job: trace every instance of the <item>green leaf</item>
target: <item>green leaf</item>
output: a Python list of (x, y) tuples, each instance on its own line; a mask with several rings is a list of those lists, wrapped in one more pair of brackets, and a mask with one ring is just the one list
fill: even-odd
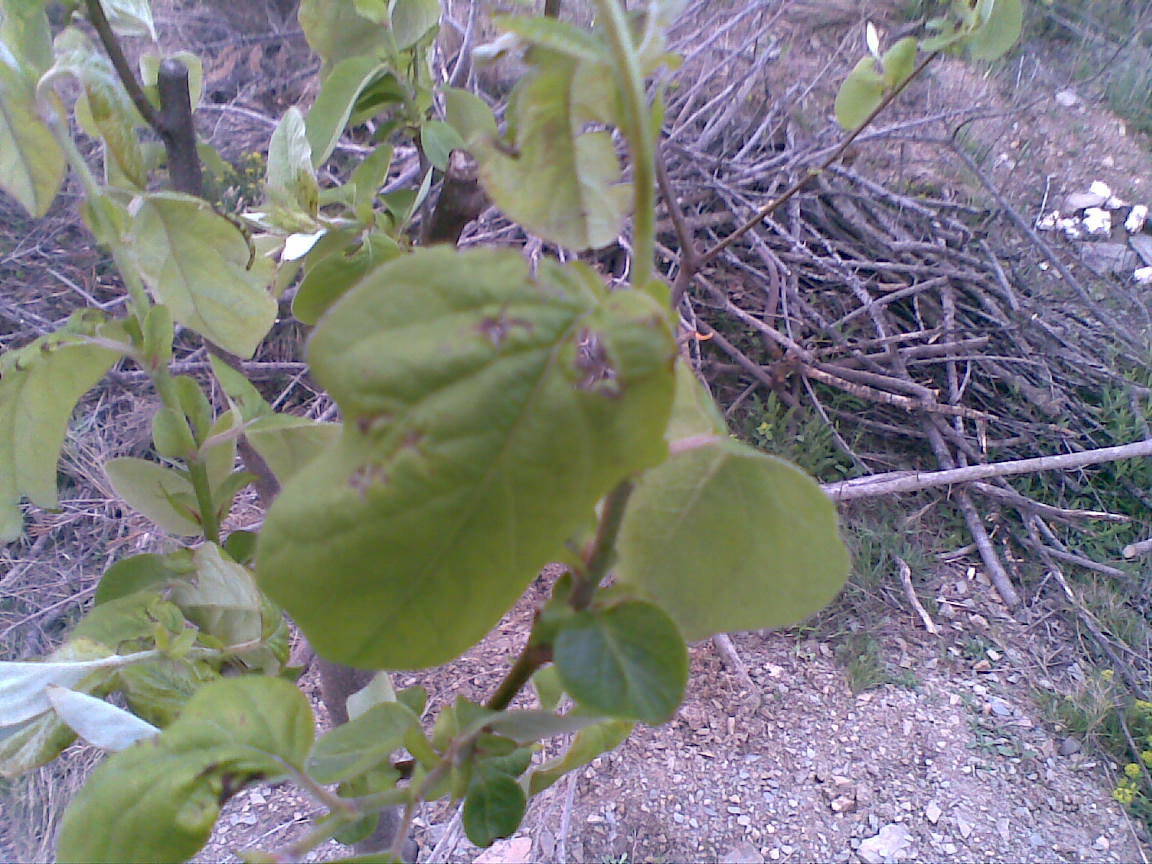
[(18, 503), (23, 495), (44, 508), (57, 508), (57, 462), (67, 431), (68, 421), (79, 399), (100, 380), (120, 356), (116, 350), (86, 341), (87, 337), (107, 333), (102, 329), (103, 315), (92, 309), (74, 315), (60, 331), (39, 338), (24, 347), (0, 355), (0, 544), (16, 539), (21, 534), (22, 518)]
[(337, 62), (324, 80), (316, 100), (307, 117), (307, 139), (311, 148), (312, 165), (317, 168), (324, 164), (335, 148), (347, 124), (356, 102), (363, 90), (375, 80), (386, 67), (374, 56), (352, 56)]
[(189, 700), (205, 685), (221, 679), (220, 673), (203, 661), (192, 661), (163, 658), (151, 662), (134, 664), (117, 671), (117, 689), (125, 696), (132, 711), (148, 722), (163, 728), (171, 725), (183, 712)]
[(534, 278), (520, 255), (511, 251), (424, 249), (379, 268), (355, 286), (322, 320), (313, 335), (308, 355), (315, 378), (339, 402), (345, 421), (342, 438), (289, 480), (268, 515), (260, 540), (257, 571), (261, 587), (297, 620), (321, 655), (364, 668), (413, 668), (446, 661), (482, 637), (570, 536), (585, 523), (595, 503), (623, 478), (661, 461), (673, 387), (674, 344), (664, 309), (648, 296), (630, 290), (608, 294), (590, 268), (543, 262)]
[(139, 197), (133, 204), (134, 218), (127, 241), (144, 279), (157, 301), (168, 306), (175, 320), (201, 334), (229, 352), (249, 359), (276, 319), (277, 303), (265, 288), (272, 278), (266, 260), (253, 260), (245, 237), (229, 220), (215, 213), (207, 201), (176, 193), (158, 192)]
[(163, 458), (169, 459), (188, 460), (196, 454), (197, 446), (184, 414), (162, 404), (153, 417), (152, 426), (152, 437), (156, 453)]
[(384, 184), (390, 168), (393, 155), (393, 148), (386, 144), (381, 144), (353, 170), (349, 183), (354, 189), (353, 201), (358, 218), (365, 222), (370, 221), (376, 197), (380, 188)]
[(70, 638), (91, 640), (109, 646), (109, 653), (122, 653), (152, 648), (158, 629), (171, 634), (179, 633), (187, 624), (180, 609), (163, 597), (158, 590), (145, 589), (95, 606), (81, 619), (73, 630)]
[(884, 97), (885, 83), (878, 69), (875, 58), (869, 55), (862, 58), (841, 86), (835, 101), (835, 112), (837, 120), (844, 129), (854, 130), (860, 127), (880, 104)]
[(441, 121), (431, 120), (423, 124), (420, 129), (421, 146), (426, 156), (434, 167), (441, 171), (446, 170), (451, 151), (455, 149), (463, 149), (465, 144), (460, 135), (451, 125)]
[(157, 38), (154, 26), (149, 0), (100, 0), (105, 15), (117, 35), (123, 37), (146, 37), (155, 42)]
[(387, 761), (392, 752), (402, 747), (407, 731), (419, 723), (419, 718), (406, 706), (394, 701), (377, 704), (359, 717), (335, 728), (319, 739), (308, 763), (308, 770), (315, 780), (325, 784), (341, 782), (360, 775)]
[(620, 584), (652, 598), (674, 618), (688, 640), (698, 640), (722, 632), (792, 625), (823, 607), (840, 592), (850, 561), (838, 534), (835, 507), (812, 480), (794, 466), (733, 441), (722, 441), (677, 454), (642, 478), (631, 498), (617, 545), (619, 556), (617, 575)]
[[(0, 43), (0, 188), (11, 195), (35, 218), (44, 216), (62, 185), (67, 167), (65, 156), (49, 130), (40, 120), (36, 105), (35, 80), (25, 74), (18, 59), (4, 43)], [(59, 101), (52, 97), (55, 109), (62, 112)]]
[(262, 632), (261, 596), (250, 573), (247, 569), (225, 557), (219, 547), (212, 543), (204, 543), (193, 552), (195, 575), (178, 584), (172, 591), (172, 599), (201, 630), (217, 638), (226, 645), (238, 645), (259, 639)]
[(42, 2), (32, 0), (32, 2), (13, 2), (4, 4), (4, 11), (0, 18), (0, 42), (17, 58), (19, 67), (24, 69), (24, 77), (34, 82), (50, 67), (53, 61), (51, 28)]
[(277, 678), (250, 677), (217, 681), (197, 691), (178, 720), (162, 733), (112, 756), (94, 772), (66, 810), (56, 858), (62, 862), (145, 862), (189, 859), (206, 843), (223, 801), (250, 782), (283, 776), (288, 766), (301, 766), (311, 748), (315, 723), (307, 700), (294, 685)]
[(564, 694), (563, 688), (560, 683), (554, 666), (550, 665), (536, 671), (532, 677), (532, 683), (542, 710), (554, 712)]
[(564, 715), (557, 715), (550, 711), (519, 710), (502, 712), (491, 719), (485, 726), (519, 743), (528, 743), (556, 736), (575, 732), (602, 721), (600, 717), (575, 713)]
[(907, 37), (898, 41), (883, 54), (882, 61), (884, 83), (887, 89), (895, 88), (903, 84), (914, 72), (918, 46), (917, 40), (912, 37)]
[(265, 461), (276, 478), (283, 484), (327, 448), (337, 441), (341, 428), (339, 424), (321, 422), (288, 415), (277, 415), (260, 419), (249, 428), (247, 439)]
[(207, 438), (213, 425), (213, 407), (197, 381), (189, 375), (173, 376), (172, 385), (180, 407), (190, 422), (198, 444)]
[(302, 0), (298, 14), (299, 21), (311, 48), (330, 65), (334, 59), (367, 55), (375, 57), (386, 56), (392, 49), (391, 33), (385, 22), (374, 22), (359, 14), (353, 2), (333, 2), (329, 0)]
[(610, 82), (610, 66), (582, 63), (560, 56), (555, 56), (518, 84), (508, 110), (512, 156), (501, 151), (508, 149), (479, 139), (471, 143), (479, 162), (482, 182), (495, 204), (512, 219), (548, 240), (573, 249), (597, 248), (615, 240), (622, 227), (632, 192), (620, 179), (620, 169), (610, 132), (583, 131), (589, 122), (603, 122), (616, 98), (615, 90), (600, 94), (602, 99), (591, 100), (580, 85), (589, 80), (583, 70), (599, 71)]
[(49, 700), (57, 715), (88, 743), (105, 750), (118, 751), (126, 749), (137, 742), (161, 733), (158, 728), (127, 711), (90, 695), (50, 684), (47, 690)]
[(186, 549), (168, 554), (147, 553), (128, 557), (115, 562), (102, 576), (95, 594), (95, 604), (100, 605), (148, 589), (161, 590), (179, 581), (192, 570), (191, 556)]
[(362, 242), (349, 245), (342, 249), (338, 248), (310, 264), (293, 301), (293, 315), (304, 324), (314, 324), (318, 322), (322, 314), (370, 270), (403, 254), (401, 247), (391, 238), (379, 231), (366, 235)]
[(389, 9), (391, 26), (397, 49), (402, 50), (408, 49), (424, 38), (438, 25), (441, 11), (439, 0), (391, 0)]
[(185, 508), (193, 506), (195, 493), (189, 480), (174, 470), (156, 463), (132, 457), (113, 458), (105, 463), (105, 472), (115, 492), (130, 507), (148, 518), (164, 530), (180, 536), (195, 536), (202, 532), (201, 526)]
[(666, 437), (670, 442), (703, 436), (728, 436), (727, 425), (715, 402), (688, 363), (682, 358), (678, 358), (676, 365), (676, 392)]
[(556, 18), (544, 17), (519, 17), (498, 15), (493, 17), (492, 23), (500, 29), (516, 34), (528, 42), (576, 60), (586, 60), (595, 63), (611, 63), (611, 55), (609, 49), (593, 32)]
[(313, 170), (312, 153), (303, 115), (294, 105), (285, 114), (273, 133), (269, 146), (267, 169), (266, 191), (273, 206), (300, 212), (314, 218), (318, 211), (319, 186)]
[(511, 836), (519, 826), (526, 807), (526, 795), (520, 784), (512, 776), (494, 771), (487, 776), (478, 772), (466, 797), (463, 812), (463, 824), (469, 840), (478, 847), (487, 847), (497, 839)]
[(258, 418), (275, 415), (274, 409), (266, 402), (261, 394), (246, 376), (215, 355), (211, 355), (209, 359), (214, 373), (230, 404), (231, 408), (238, 416), (241, 422), (249, 422)]
[(980, 0), (977, 8), (983, 23), (965, 42), (969, 54), (973, 59), (991, 61), (999, 58), (1015, 45), (1021, 34), (1023, 22), (1023, 11), (1021, 0)]
[(554, 659), (559, 677), (566, 691), (581, 705), (614, 717), (639, 720), (654, 724), (669, 720), (682, 700), (688, 672), (687, 650), (674, 622), (658, 606), (642, 601), (626, 601), (606, 609), (579, 613), (562, 624), (554, 644)]
[(53, 712), (47, 712), (19, 724), (0, 728), (0, 776), (7, 778), (18, 777), (52, 761), (76, 740), (76, 733)]
[(600, 722), (582, 730), (577, 734), (567, 752), (561, 757), (548, 762), (533, 770), (529, 778), (529, 795), (534, 796), (548, 788), (570, 771), (584, 766), (600, 755), (617, 747), (629, 736), (635, 724), (631, 721), (619, 720), (609, 720)]
[(398, 701), (389, 673), (385, 671), (379, 671), (372, 678), (367, 685), (347, 697), (346, 704), (349, 717), (354, 719), (365, 713), (371, 708), (381, 703)]
[(492, 109), (478, 96), (469, 91), (457, 88), (446, 87), (442, 89), (447, 122), (455, 129), (466, 146), (473, 140), (479, 138), (492, 140), (498, 137), (498, 128)]

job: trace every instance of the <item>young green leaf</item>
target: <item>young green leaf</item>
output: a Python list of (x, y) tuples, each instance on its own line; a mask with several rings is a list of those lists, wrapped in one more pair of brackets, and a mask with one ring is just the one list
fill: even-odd
[(165, 732), (112, 756), (95, 771), (65, 811), (56, 858), (62, 862), (136, 862), (186, 860), (206, 843), (223, 801), (252, 781), (282, 777), (289, 766), (301, 767), (312, 745), (315, 723), (307, 699), (293, 684), (279, 679), (257, 676), (222, 680), (204, 687), (190, 700), (183, 714)]
[(626, 601), (607, 609), (582, 612), (563, 624), (554, 644), (555, 666), (565, 689), (580, 705), (610, 716), (656, 724), (669, 720), (682, 700), (688, 672), (688, 659), (684, 641), (671, 618), (653, 604), (641, 601)]
[(862, 58), (841, 86), (835, 101), (835, 115), (841, 126), (848, 130), (854, 130), (860, 127), (880, 104), (883, 99), (885, 88), (884, 78), (879, 72), (875, 58), (869, 55)]
[(194, 568), (189, 551), (183, 549), (169, 554), (148, 553), (127, 557), (116, 562), (102, 576), (95, 594), (95, 604), (100, 605), (146, 589), (161, 590), (179, 581)]
[(971, 57), (978, 60), (992, 61), (1002, 56), (1016, 43), (1021, 34), (1023, 22), (1023, 10), (1021, 0), (979, 0), (977, 10), (983, 22), (967, 41), (966, 46)]
[(390, 0), (389, 5), (390, 23), (397, 50), (406, 50), (422, 40), (438, 25), (441, 12), (439, 0)]
[(47, 689), (49, 702), (59, 717), (89, 744), (105, 750), (118, 751), (126, 749), (137, 742), (160, 734), (160, 729), (145, 721), (130, 712), (95, 697), (56, 685), (50, 685)]
[(154, 43), (157, 39), (149, 0), (99, 0), (105, 15), (114, 32), (121, 37), (149, 37)]
[(340, 424), (321, 422), (288, 415), (274, 415), (258, 419), (249, 429), (246, 436), (249, 442), (265, 461), (275, 477), (283, 484), (339, 438)]
[(573, 712), (565, 715), (554, 714), (550, 711), (519, 710), (502, 712), (493, 717), (486, 727), (517, 742), (524, 744), (560, 735), (574, 733), (599, 722), (602, 718), (592, 715)]
[(457, 88), (445, 87), (443, 91), (446, 120), (455, 129), (467, 146), (473, 140), (479, 138), (494, 140), (498, 135), (498, 129), (492, 109), (479, 97), (469, 91)]
[(465, 144), (460, 135), (454, 127), (442, 121), (431, 120), (423, 124), (420, 129), (421, 146), (430, 163), (439, 170), (443, 171), (447, 168), (449, 156), (452, 150), (465, 148)]
[(515, 34), (530, 43), (576, 60), (586, 60), (595, 63), (611, 63), (611, 52), (595, 33), (557, 18), (545, 17), (519, 17), (498, 15), (493, 17), (493, 24), (503, 30)]
[(914, 73), (918, 44), (914, 37), (907, 37), (898, 41), (885, 52), (882, 58), (883, 75), (886, 88), (891, 89), (901, 85)]
[(354, 106), (361, 93), (386, 68), (375, 56), (350, 56), (336, 63), (324, 81), (314, 104), (306, 117), (307, 139), (311, 149), (312, 166), (318, 168), (324, 164), (333, 151), (348, 122)]
[[(26, 76), (17, 58), (4, 43), (0, 43), (0, 188), (11, 195), (33, 216), (42, 217), (47, 212), (63, 182), (67, 167), (65, 156), (50, 131), (40, 119), (36, 105), (35, 80)], [(53, 96), (56, 111), (63, 111), (59, 103)]]
[(294, 105), (288, 109), (273, 133), (269, 146), (266, 190), (273, 207), (299, 211), (309, 217), (316, 217), (318, 210), (319, 187), (313, 169), (312, 153), (303, 115)]
[(571, 745), (562, 757), (550, 761), (533, 770), (529, 777), (529, 795), (534, 796), (547, 789), (566, 774), (589, 763), (598, 756), (617, 747), (628, 737), (635, 725), (632, 721), (620, 720), (609, 720), (600, 722), (581, 730), (573, 740)]
[[(558, 245), (579, 249), (600, 247), (614, 240), (621, 229), (631, 197), (630, 187), (620, 182), (620, 168), (610, 132), (584, 130), (589, 122), (603, 122), (613, 114), (617, 93), (607, 64), (594, 64), (556, 55), (517, 85), (509, 109), (510, 147), (478, 139), (471, 144), (478, 159), (482, 183), (496, 205), (511, 218)], [(587, 69), (601, 72), (602, 87), (590, 89), (586, 86), (597, 77), (584, 74)]]
[(244, 235), (227, 219), (215, 213), (207, 201), (173, 192), (154, 192), (135, 199), (132, 208), (134, 216), (127, 243), (142, 276), (158, 302), (166, 304), (177, 322), (189, 327), (226, 350), (248, 359), (276, 320), (277, 304), (266, 288), (272, 277), (268, 263), (258, 258), (254, 260)]
[(328, 0), (302, 0), (299, 7), (298, 18), (310, 47), (331, 67), (335, 59), (361, 56), (387, 56), (395, 49), (387, 21), (375, 21), (359, 14), (358, 4), (351, 2), (332, 2)]
[(419, 723), (419, 718), (405, 705), (394, 701), (379, 703), (360, 716), (333, 729), (318, 740), (308, 763), (308, 771), (316, 781), (326, 784), (344, 781), (360, 775), (387, 761), (392, 752), (402, 747), (408, 730)]
[(172, 599), (201, 630), (217, 638), (226, 645), (238, 645), (259, 639), (262, 631), (261, 598), (251, 574), (247, 569), (225, 557), (219, 547), (212, 543), (204, 543), (193, 552), (195, 575), (177, 584), (172, 591)]
[(478, 847), (487, 847), (498, 839), (510, 836), (519, 826), (526, 807), (526, 794), (515, 778), (500, 772), (477, 772), (466, 797), (463, 812), (463, 824), (469, 840)]
[(92, 309), (73, 316), (61, 331), (38, 338), (22, 348), (0, 355), (0, 544), (16, 539), (21, 534), (22, 518), (18, 503), (23, 495), (44, 508), (58, 507), (56, 482), (58, 457), (66, 435), (68, 421), (80, 397), (99, 381), (120, 356), (116, 350), (86, 341), (87, 336), (102, 334), (103, 315)]
[(113, 458), (104, 464), (105, 472), (116, 494), (133, 509), (150, 519), (163, 529), (179, 536), (194, 536), (201, 533), (201, 527), (190, 511), (195, 495), (192, 485), (188, 479), (175, 471), (156, 463), (133, 457)]
[(791, 464), (733, 441), (719, 441), (675, 455), (641, 479), (631, 497), (618, 542), (619, 559), (617, 574), (620, 583), (652, 598), (673, 617), (688, 640), (698, 640), (719, 632), (786, 626), (796, 623), (829, 603), (841, 589), (849, 567), (848, 555), (838, 535), (835, 507), (810, 478)]
[(385, 671), (378, 671), (365, 687), (348, 696), (346, 703), (349, 718), (354, 719), (365, 713), (371, 708), (381, 703), (398, 701), (389, 673)]
[(339, 403), (346, 421), (342, 437), (291, 478), (269, 513), (260, 540), (256, 569), (261, 586), (297, 620), (319, 652), (335, 660), (369, 668), (413, 668), (447, 661), (483, 636), (574, 531), (584, 524), (595, 503), (622, 479), (661, 460), (672, 393), (674, 345), (665, 310), (646, 295), (630, 291), (607, 293), (589, 268), (543, 263), (533, 278), (521, 256), (509, 251), (425, 249), (380, 267), (360, 282), (320, 321), (308, 350), (313, 373)]
[(334, 242), (332, 246), (324, 249), (325, 254), (310, 264), (293, 301), (293, 315), (304, 324), (316, 324), (321, 315), (361, 278), (372, 269), (403, 254), (401, 247), (391, 238), (380, 232), (372, 232), (359, 243), (340, 247)]

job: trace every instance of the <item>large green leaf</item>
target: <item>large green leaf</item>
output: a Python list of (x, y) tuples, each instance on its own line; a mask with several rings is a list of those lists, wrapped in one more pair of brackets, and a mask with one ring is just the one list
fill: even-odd
[(105, 571), (96, 590), (95, 601), (97, 605), (121, 598), (145, 589), (162, 590), (179, 581), (194, 569), (190, 553), (183, 548), (168, 554), (145, 553), (121, 559)]
[(631, 193), (627, 185), (620, 183), (620, 167), (610, 132), (584, 130), (589, 122), (604, 122), (617, 95), (609, 86), (589, 92), (582, 86), (595, 79), (611, 85), (610, 66), (553, 54), (546, 65), (542, 65), (516, 86), (509, 109), (513, 140), (504, 146), (478, 137), (472, 144), (478, 158), (483, 185), (499, 208), (531, 231), (563, 246), (579, 249), (603, 246), (615, 239), (622, 227)]
[(310, 144), (312, 163), (317, 168), (324, 164), (333, 151), (350, 117), (357, 100), (365, 88), (386, 68), (377, 58), (370, 56), (351, 56), (338, 62), (325, 79), (316, 100), (307, 117), (307, 139)]
[(40, 506), (53, 509), (58, 506), (56, 482), (58, 456), (67, 432), (68, 420), (81, 396), (99, 381), (118, 358), (118, 352), (112, 348), (87, 341), (87, 337), (104, 333), (102, 314), (91, 310), (74, 315), (61, 331), (41, 337), (24, 347), (0, 355), (0, 542), (10, 542), (21, 534), (22, 519), (18, 503), (24, 495)]
[(989, 61), (997, 59), (1009, 50), (1019, 38), (1023, 23), (1023, 10), (1021, 0), (981, 0), (976, 6), (983, 24), (977, 29), (966, 43), (969, 54), (975, 59)]
[(721, 632), (784, 626), (796, 623), (829, 603), (842, 587), (850, 561), (838, 534), (835, 506), (809, 477), (791, 464), (732, 441), (719, 441), (680, 453), (643, 477), (631, 498), (618, 541), (619, 558), (618, 581), (649, 596), (672, 615), (689, 641)]
[(267, 260), (254, 257), (242, 232), (227, 219), (214, 212), (209, 202), (179, 193), (158, 192), (139, 197), (133, 204), (134, 217), (127, 242), (143, 277), (158, 302), (168, 305), (174, 319), (234, 354), (250, 358), (276, 319), (277, 303), (265, 288), (272, 279)]
[(391, 26), (397, 49), (404, 50), (414, 45), (425, 37), (439, 22), (441, 10), (439, 0), (391, 0), (388, 4)]
[(309, 358), (316, 378), (338, 400), (346, 422), (342, 439), (292, 477), (269, 513), (260, 537), (257, 572), (260, 585), (298, 621), (320, 654), (363, 667), (411, 668), (443, 663), (482, 637), (569, 537), (588, 520), (595, 502), (626, 476), (661, 461), (673, 387), (674, 345), (665, 309), (634, 290), (608, 294), (589, 268), (544, 262), (534, 278), (520, 255), (510, 251), (427, 249), (385, 265), (364, 279), (322, 319), (310, 343)]
[(44, 3), (33, 0), (33, 2), (6, 2), (0, 14), (0, 41), (19, 61), (18, 65), (25, 70), (24, 75), (29, 81), (36, 81), (51, 65), (53, 60), (51, 27), (45, 11)]
[(251, 781), (282, 777), (289, 766), (301, 767), (311, 747), (315, 723), (306, 697), (289, 682), (275, 678), (247, 677), (220, 681), (202, 688), (189, 702), (182, 716), (161, 734), (114, 755), (98, 768), (73, 800), (64, 817), (57, 856), (61, 862), (141, 862), (185, 860), (197, 852), (207, 840), (225, 799)]
[(614, 717), (661, 724), (670, 718), (682, 700), (688, 672), (688, 660), (686, 646), (674, 622), (655, 605), (642, 601), (626, 601), (611, 607), (578, 613), (563, 623), (554, 643), (554, 658), (560, 680), (566, 690), (580, 705)]
[(884, 98), (885, 83), (873, 56), (869, 55), (861, 59), (840, 87), (835, 103), (835, 115), (841, 126), (848, 130), (854, 130), (860, 127), (880, 104)]
[[(36, 104), (36, 78), (28, 74), (17, 57), (4, 42), (0, 42), (0, 187), (11, 195), (33, 216), (40, 217), (46, 213), (60, 188), (66, 172), (66, 158), (49, 130), (40, 119)], [(53, 97), (57, 111), (63, 109)]]
[(294, 298), (292, 309), (294, 316), (303, 323), (316, 324), (321, 315), (361, 278), (372, 269), (403, 254), (403, 250), (392, 238), (381, 232), (371, 232), (359, 242), (349, 241), (347, 237), (335, 236), (318, 250), (314, 260), (310, 258), (305, 275)]
[(153, 462), (132, 457), (110, 459), (103, 467), (116, 494), (132, 508), (157, 524), (162, 529), (181, 536), (194, 536), (202, 533), (201, 525), (193, 516), (196, 501), (193, 486), (186, 477), (172, 469)]

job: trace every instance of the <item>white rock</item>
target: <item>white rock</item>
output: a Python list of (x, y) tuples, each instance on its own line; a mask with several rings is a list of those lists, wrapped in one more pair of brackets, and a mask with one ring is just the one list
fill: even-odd
[(1037, 219), (1036, 226), (1037, 230), (1044, 231), (1051, 231), (1056, 229), (1060, 220), (1061, 215), (1059, 210), (1053, 210)]
[(1152, 285), (1152, 266), (1137, 268), (1133, 274), (1135, 281), (1140, 285)]
[(1147, 221), (1149, 210), (1146, 205), (1138, 204), (1133, 206), (1126, 219), (1124, 224), (1126, 230), (1130, 233), (1134, 234), (1142, 231)]
[(857, 851), (860, 858), (868, 864), (883, 864), (888, 861), (896, 860), (902, 853), (911, 840), (911, 833), (906, 825), (895, 823), (883, 826), (876, 836), (862, 840)]
[(938, 822), (942, 814), (942, 810), (935, 801), (930, 801), (925, 808), (924, 813), (925, 817), (934, 825)]
[(1113, 191), (1107, 184), (1101, 181), (1094, 181), (1090, 184), (1089, 191), (1092, 193), (1101, 197), (1106, 200), (1113, 196)]
[(1071, 108), (1077, 106), (1082, 101), (1076, 93), (1070, 90), (1061, 90), (1055, 96), (1055, 100), (1057, 104), (1064, 108)]
[(1112, 225), (1111, 214), (1102, 208), (1092, 207), (1085, 210), (1083, 220), (1083, 227), (1090, 236), (1103, 237), (1110, 236)]

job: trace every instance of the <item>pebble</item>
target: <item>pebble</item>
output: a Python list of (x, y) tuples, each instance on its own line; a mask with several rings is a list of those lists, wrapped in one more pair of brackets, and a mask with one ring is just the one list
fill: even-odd
[(925, 808), (924, 814), (928, 821), (935, 825), (942, 815), (942, 810), (935, 801), (930, 801)]

